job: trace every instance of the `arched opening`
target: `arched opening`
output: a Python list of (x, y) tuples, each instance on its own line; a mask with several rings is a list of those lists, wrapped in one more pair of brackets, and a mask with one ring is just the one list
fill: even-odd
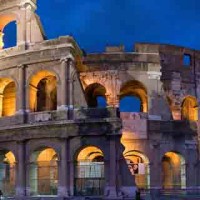
[(15, 46), (17, 38), (16, 18), (16, 16), (12, 14), (7, 15), (7, 14), (5, 15), (1, 15), (0, 18), (0, 49), (7, 48), (13, 46)]
[(104, 156), (102, 152), (99, 148), (93, 146), (89, 146), (81, 150), (78, 155), (76, 160), (75, 171), (75, 195), (80, 196), (98, 196), (103, 195), (104, 191), (104, 182), (105, 177), (104, 170)]
[(123, 112), (147, 112), (147, 91), (143, 84), (138, 81), (134, 80), (126, 83), (121, 87), (120, 94), (120, 111)]
[(29, 95), (30, 93), (29, 99), (30, 97), (30, 110), (33, 111), (39, 112), (40, 111), (47, 111), (56, 110), (57, 108), (57, 82), (56, 77), (52, 72), (46, 71), (40, 71), (34, 76), (32, 78), (30, 82), (29, 89), (30, 91)]
[(183, 157), (179, 154), (174, 152), (168, 152), (163, 156), (162, 161), (162, 169), (163, 187), (165, 189), (184, 189), (186, 186), (186, 182), (185, 165), (185, 161)]
[(16, 169), (15, 164), (16, 162), (14, 154), (10, 151), (0, 151), (0, 189), (2, 192), (4, 196), (6, 196), (10, 197), (15, 195), (15, 171)]
[(30, 173), (30, 186), (31, 194), (32, 196), (43, 195), (57, 195), (58, 179), (58, 163), (57, 165), (58, 158), (57, 154), (54, 149), (50, 148), (46, 148), (46, 149), (36, 151), (32, 154), (31, 158)]
[(86, 87), (85, 91), (86, 99), (87, 103), (89, 107), (101, 107), (99, 108), (105, 107), (107, 106), (106, 99), (106, 91), (105, 87), (98, 83), (93, 83), (95, 84), (92, 84)]
[(185, 120), (193, 120), (197, 121), (198, 119), (198, 104), (196, 98), (191, 96), (186, 97), (183, 101), (182, 106), (182, 119)]
[(134, 177), (137, 187), (141, 189), (148, 189), (150, 186), (150, 174), (149, 163), (149, 159), (143, 154), (139, 152), (135, 151), (129, 151), (125, 153), (124, 154), (124, 158), (125, 158), (128, 165), (128, 167), (131, 173)]
[(2, 116), (11, 116), (15, 114), (16, 110), (16, 89), (15, 84), (13, 81), (11, 82), (7, 85), (6, 86), (3, 92), (3, 105)]
[(0, 81), (0, 116), (11, 116), (15, 114), (16, 110), (16, 87), (15, 83), (12, 79), (8, 78), (1, 78)]
[(120, 107), (120, 112), (141, 112), (142, 107), (141, 102), (141, 101), (138, 97), (132, 96), (124, 96), (126, 97), (122, 97), (120, 100), (120, 104), (119, 109)]
[(107, 104), (105, 96), (97, 96), (97, 107), (100, 108), (106, 108)]
[(16, 21), (13, 21), (9, 23), (4, 27), (3, 32), (3, 48), (8, 48), (13, 47), (17, 45), (17, 30)]

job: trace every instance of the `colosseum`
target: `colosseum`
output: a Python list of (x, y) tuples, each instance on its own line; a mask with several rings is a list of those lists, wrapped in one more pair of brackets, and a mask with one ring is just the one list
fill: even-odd
[[(104, 53), (88, 54), (81, 50), (72, 36), (64, 36), (50, 40), (46, 39), (40, 20), (35, 11), (37, 7), (36, 0), (0, 0), (0, 165), (0, 195), (9, 199), (60, 199), (139, 199), (140, 195), (146, 198), (159, 199), (163, 196), (177, 195), (181, 200), (181, 195), (193, 194), (200, 195), (200, 154), (198, 117), (200, 116), (198, 105), (200, 101), (200, 51), (169, 45), (136, 43), (133, 52), (125, 52), (123, 46), (107, 46)], [(15, 47), (9, 48), (4, 48), (4, 28), (15, 20), (17, 25), (17, 43)]]

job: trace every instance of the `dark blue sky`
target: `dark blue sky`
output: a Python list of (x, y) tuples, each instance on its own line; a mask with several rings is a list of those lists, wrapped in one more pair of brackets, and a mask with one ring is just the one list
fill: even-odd
[(167, 43), (185, 46), (200, 49), (200, 0), (52, 0), (47, 2), (47, 0), (38, 0), (38, 13), (42, 20), (47, 37), (50, 38), (58, 37), (60, 35), (72, 34), (82, 48), (89, 52), (100, 51), (104, 50), (105, 45), (112, 45), (125, 44), (127, 50), (132, 50), (134, 42), (150, 42)]
[(103, 51), (106, 45), (116, 45), (125, 44), (126, 50), (131, 51), (135, 42), (145, 42), (166, 43), (184, 46), (193, 48), (200, 49), (200, 0), (49, 0), (38, 0), (38, 8), (37, 12), (40, 16), (46, 35), (49, 39), (57, 37), (61, 35), (65, 35), (72, 34), (78, 43), (78, 44), (88, 52), (92, 52)]

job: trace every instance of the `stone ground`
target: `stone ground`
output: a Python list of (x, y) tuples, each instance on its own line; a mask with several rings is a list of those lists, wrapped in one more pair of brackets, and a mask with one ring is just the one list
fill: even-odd
[[(142, 194), (140, 198), (136, 199), (130, 198), (125, 198), (122, 200), (200, 200), (200, 195), (194, 195), (192, 194), (188, 195), (184, 194), (180, 195), (172, 195), (174, 194), (166, 195), (154, 195), (149, 193), (147, 194)], [(67, 197), (65, 200), (103, 200), (105, 200), (106, 199), (99, 197), (75, 197), (68, 199)], [(37, 197), (33, 198), (33, 197), (29, 200), (61, 200), (60, 198), (50, 197)], [(0, 196), (0, 200), (14, 200), (14, 198), (9, 198), (3, 197), (1, 198)], [(21, 199), (16, 199), (19, 200), (23, 200)], [(120, 199), (116, 199), (116, 200), (119, 200)], [(64, 199), (63, 198), (61, 199), (64, 200)], [(110, 200), (108, 199), (107, 199), (106, 200)], [(114, 200), (115, 200), (115, 199), (111, 199)]]
[(150, 194), (142, 197), (141, 196), (141, 200), (200, 200), (200, 195), (170, 195), (158, 196), (160, 197), (156, 196), (151, 196)]

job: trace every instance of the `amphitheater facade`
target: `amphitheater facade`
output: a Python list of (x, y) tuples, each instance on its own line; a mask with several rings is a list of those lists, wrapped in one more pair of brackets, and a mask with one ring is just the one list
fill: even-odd
[[(151, 190), (170, 191), (198, 192), (200, 187), (199, 121), (200, 83), (200, 52), (186, 48), (168, 45), (137, 43), (133, 52), (125, 52), (123, 46), (109, 47), (102, 53), (85, 54), (71, 36), (64, 36), (51, 40), (46, 40), (39, 17), (35, 13), (37, 0), (0, 0), (0, 189), (4, 196), (16, 199), (75, 199), (81, 197), (85, 197), (109, 199), (122, 199), (135, 197), (137, 189), (145, 193)], [(4, 27), (12, 21), (16, 21), (17, 27), (17, 46), (5, 49), (3, 43)], [(135, 100), (139, 101), (139, 109), (122, 110), (121, 106), (125, 103), (129, 109)]]

